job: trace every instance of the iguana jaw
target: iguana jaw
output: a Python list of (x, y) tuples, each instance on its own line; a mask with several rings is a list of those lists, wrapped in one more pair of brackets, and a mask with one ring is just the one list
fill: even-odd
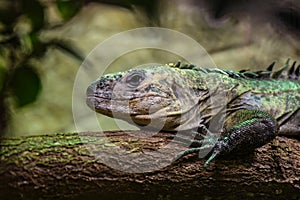
[[(131, 124), (149, 128), (162, 130), (169, 131), (175, 131), (180, 129), (184, 129), (194, 128), (195, 124), (191, 122), (191, 116), (197, 105), (191, 106), (181, 106), (179, 102), (174, 101), (172, 105), (161, 108), (153, 108), (151, 112), (151, 107), (142, 111), (136, 110), (134, 108), (138, 105), (134, 105), (134, 102), (140, 102), (139, 98), (130, 100), (122, 99), (107, 99), (95, 96), (87, 96), (87, 103), (89, 107), (97, 112), (110, 117), (124, 120)], [(148, 98), (149, 102), (151, 98), (156, 98), (153, 96), (147, 96), (142, 98), (144, 100)], [(182, 108), (177, 110), (173, 110), (175, 107)], [(185, 123), (189, 120), (189, 124)], [(189, 127), (182, 128), (187, 125)], [(164, 99), (161, 96), (160, 99)], [(131, 104), (133, 106), (127, 106)]]
[[(166, 130), (180, 125), (180, 119), (181, 115), (191, 109), (194, 104), (195, 99), (184, 95), (190, 94), (190, 90), (179, 88), (187, 86), (183, 79), (182, 82), (178, 83), (179, 78), (174, 70), (169, 68), (153, 68), (135, 70), (131, 70), (118, 75), (113, 74), (103, 76), (88, 87), (87, 92), (87, 105), (92, 109), (99, 113), (115, 118), (122, 119), (129, 122), (144, 126), (154, 123), (155, 125), (164, 123), (167, 128), (163, 128)], [(138, 82), (135, 87), (131, 86), (135, 84), (134, 79)]]
[(148, 124), (152, 120), (157, 120), (161, 121), (167, 118), (171, 119), (179, 117), (183, 112), (182, 110), (173, 111), (172, 109), (177, 106), (175, 101), (171, 104), (169, 106), (163, 107), (159, 104), (147, 105), (145, 102), (143, 109), (140, 108), (142, 101), (149, 102), (153, 102), (155, 98), (161, 102), (165, 101), (165, 104), (168, 104), (169, 99), (163, 97), (153, 96), (153, 95), (141, 97), (133, 99), (109, 99), (98, 96), (92, 95), (88, 95), (86, 101), (88, 106), (92, 109), (99, 113), (103, 114), (110, 117), (116, 118), (123, 119), (127, 121), (130, 118), (139, 125), (144, 125)]

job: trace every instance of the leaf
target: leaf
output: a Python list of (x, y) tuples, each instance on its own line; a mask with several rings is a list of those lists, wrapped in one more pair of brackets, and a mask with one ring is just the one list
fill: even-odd
[(44, 8), (38, 0), (23, 0), (22, 3), (22, 8), (25, 15), (28, 16), (32, 23), (32, 25), (33, 31), (37, 31), (41, 29), (44, 25)]
[(58, 0), (57, 3), (57, 8), (60, 13), (61, 17), (65, 20), (68, 20), (75, 16), (79, 11), (81, 7), (80, 3), (79, 1), (69, 0)]
[(11, 84), (10, 85), (12, 92), (16, 99), (18, 107), (22, 107), (31, 103), (35, 101), (36, 100), (41, 89), (41, 81), (37, 73), (32, 67), (28, 66), (24, 66), (16, 69), (11, 80)]

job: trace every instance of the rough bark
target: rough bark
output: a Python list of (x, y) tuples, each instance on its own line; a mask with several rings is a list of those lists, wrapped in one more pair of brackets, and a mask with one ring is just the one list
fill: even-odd
[[(142, 173), (126, 173), (122, 169), (134, 169), (142, 160), (137, 158), (135, 164), (129, 163), (123, 163), (119, 171), (100, 162), (91, 153), (91, 149), (87, 150), (87, 143), (94, 144), (98, 152), (110, 151), (108, 147), (114, 144), (134, 156), (136, 152), (148, 154), (169, 144), (174, 135), (168, 133), (160, 133), (148, 138), (135, 138), (129, 135), (147, 133), (142, 131), (133, 132), (107, 132), (106, 136), (96, 133), (81, 133), (79, 138), (77, 133), (11, 138), (3, 139), (1, 146), (0, 169), (0, 199), (61, 199), (65, 198), (72, 199), (177, 199), (239, 199), (243, 198), (252, 199), (300, 199), (300, 143), (297, 139), (282, 137), (278, 137), (268, 144), (256, 150), (250, 156), (237, 157), (233, 159), (217, 159), (207, 170), (203, 169), (204, 159), (199, 159), (196, 154), (184, 157), (161, 169), (155, 171)], [(103, 138), (109, 138), (110, 143), (106, 142)]]

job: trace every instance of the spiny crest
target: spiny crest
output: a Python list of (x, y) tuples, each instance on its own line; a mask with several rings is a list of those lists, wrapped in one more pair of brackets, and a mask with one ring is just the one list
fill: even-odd
[(279, 69), (278, 71), (274, 71), (273, 69), (275, 65), (276, 62), (274, 62), (265, 70), (264, 70), (253, 72), (249, 70), (242, 70), (238, 72), (242, 74), (245, 76), (250, 78), (265, 79), (285, 79), (296, 80), (300, 80), (300, 64), (297, 65), (295, 60), (291, 66), (290, 63), (290, 59), (288, 59), (284, 65), (284, 66)]
[(196, 67), (197, 66), (193, 64), (183, 63), (179, 60), (180, 61), (178, 61), (175, 63), (168, 63), (167, 65), (174, 68), (185, 69), (195, 69)]
[(218, 73), (226, 75), (233, 78), (245, 78), (266, 79), (285, 79), (296, 80), (300, 80), (300, 64), (297, 65), (295, 60), (291, 66), (290, 63), (290, 59), (288, 59), (283, 67), (281, 67), (278, 71), (274, 71), (273, 69), (274, 67), (276, 62), (273, 62), (266, 70), (256, 71), (252, 71), (248, 69), (246, 70), (241, 70), (238, 72), (230, 70), (224, 70), (216, 68), (199, 68), (195, 65), (186, 63), (181, 63), (183, 62), (179, 61), (176, 63), (171, 63), (167, 64), (168, 66), (181, 69), (192, 69), (203, 72), (204, 73)]
[(193, 64), (183, 63), (180, 61), (176, 62), (178, 63), (172, 63), (166, 64), (170, 67), (182, 69), (191, 69), (199, 71), (205, 73), (217, 73), (226, 75), (233, 78), (238, 78), (242, 77), (244, 78), (246, 77), (242, 74), (238, 72), (230, 70), (224, 70), (217, 68), (207, 68), (197, 67), (197, 66)]

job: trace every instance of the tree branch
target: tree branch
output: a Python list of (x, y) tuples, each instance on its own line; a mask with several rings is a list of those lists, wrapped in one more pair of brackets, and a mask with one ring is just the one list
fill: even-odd
[[(174, 136), (170, 133), (160, 133), (148, 138), (135, 138), (130, 135), (150, 134), (143, 131), (129, 131), (125, 132), (105, 132), (106, 136), (96, 133), (80, 133), (79, 137), (77, 133), (12, 138), (2, 139), (0, 163), (0, 199), (45, 199), (54, 198), (89, 199), (93, 198), (104, 199), (137, 199), (141, 198), (152, 199), (225, 199), (255, 198), (274, 199), (300, 199), (300, 143), (297, 139), (278, 137), (268, 144), (256, 150), (253, 154), (243, 158), (227, 159), (220, 159), (214, 162), (207, 170), (203, 169), (204, 159), (199, 159), (196, 154), (184, 157), (163, 168), (151, 172), (139, 173), (127, 173), (126, 169), (135, 170), (142, 160), (138, 157), (132, 160), (137, 153), (148, 154), (164, 147), (169, 143)], [(109, 152), (111, 146), (117, 146), (132, 156), (127, 163), (123, 162), (118, 171), (104, 164), (109, 158), (111, 163), (115, 162), (116, 166), (120, 165), (117, 153)], [(101, 157), (100, 162), (92, 153), (98, 152)], [(93, 149), (86, 144), (94, 144)], [(110, 157), (104, 155), (103, 152), (109, 153)], [(110, 143), (104, 139), (109, 138)]]

